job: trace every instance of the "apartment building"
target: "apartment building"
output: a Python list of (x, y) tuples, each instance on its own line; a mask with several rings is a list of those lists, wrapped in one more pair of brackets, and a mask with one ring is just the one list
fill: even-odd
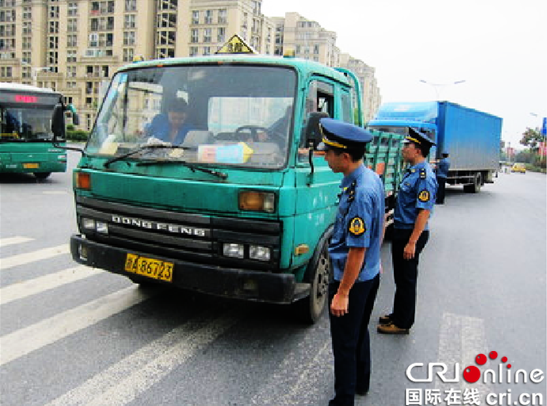
[(274, 55), (282, 55), (288, 51), (294, 51), (296, 57), (316, 61), (334, 67), (344, 67), (355, 73), (359, 80), (363, 91), (363, 109), (365, 123), (373, 118), (377, 111), (381, 102), (380, 92), (374, 75), (376, 71), (362, 61), (352, 57), (346, 53), (341, 53), (336, 45), (337, 33), (324, 29), (319, 23), (307, 19), (297, 13), (289, 12), (283, 17), (276, 17), (272, 18), (275, 24), (275, 40)]
[(340, 51), (336, 46), (336, 33), (322, 28), (317, 22), (309, 20), (294, 12), (287, 12), (284, 17), (274, 17), (272, 19), (276, 25), (276, 33), (274, 54), (281, 55), (286, 51), (294, 51), (296, 57), (311, 60), (325, 64), (329, 66), (338, 66)]
[(373, 119), (379, 108), (381, 103), (381, 97), (380, 92), (375, 75), (375, 69), (369, 66), (362, 61), (353, 57), (345, 52), (340, 55), (340, 62), (339, 66), (350, 70), (355, 73), (359, 80), (361, 86), (363, 97), (363, 113), (365, 123)]
[(215, 52), (228, 39), (236, 32), (261, 53), (274, 54), (275, 24), (261, 13), (262, 0), (0, 0), (0, 81), (32, 84), (42, 87), (50, 87), (63, 93), (79, 109), (82, 128), (90, 130), (98, 107), (102, 90), (117, 69), (139, 57), (147, 59), (207, 55)]

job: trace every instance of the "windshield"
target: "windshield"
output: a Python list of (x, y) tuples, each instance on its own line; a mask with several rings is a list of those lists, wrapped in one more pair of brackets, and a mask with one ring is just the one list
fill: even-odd
[(133, 160), (170, 162), (179, 160), (191, 163), (275, 168), (284, 166), (288, 155), (287, 150), (291, 133), (296, 77), (295, 72), (287, 68), (243, 65), (207, 65), (203, 66), (181, 66), (148, 68), (118, 73), (113, 79), (105, 98), (87, 146), (87, 153), (115, 157), (147, 145), (162, 145), (166, 148), (149, 148), (125, 158)]
[(51, 140), (53, 136), (51, 129), (51, 121), (53, 106), (48, 108), (38, 107), (34, 108), (4, 107), (0, 109), (1, 119), (1, 133), (0, 141), (18, 141), (23, 142), (28, 141)]

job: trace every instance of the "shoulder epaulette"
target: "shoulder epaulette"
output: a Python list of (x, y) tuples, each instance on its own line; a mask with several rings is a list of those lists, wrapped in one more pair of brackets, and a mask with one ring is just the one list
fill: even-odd
[(357, 184), (357, 181), (353, 181), (352, 183), (347, 189), (349, 195), (348, 198), (348, 202), (350, 202), (354, 200), (355, 198), (355, 188)]
[(426, 169), (425, 168), (421, 168), (420, 171), (420, 179), (426, 179), (427, 175), (426, 173)]

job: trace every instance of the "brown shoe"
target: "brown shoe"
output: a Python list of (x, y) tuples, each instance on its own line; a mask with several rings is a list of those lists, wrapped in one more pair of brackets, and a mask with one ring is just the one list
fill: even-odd
[(385, 314), (387, 315), (380, 316), (379, 319), (379, 323), (382, 324), (382, 325), (391, 323), (391, 315), (389, 314)]
[(400, 328), (396, 326), (393, 322), (391, 322), (387, 324), (381, 324), (377, 326), (377, 330), (379, 333), (386, 334), (409, 334), (409, 329)]

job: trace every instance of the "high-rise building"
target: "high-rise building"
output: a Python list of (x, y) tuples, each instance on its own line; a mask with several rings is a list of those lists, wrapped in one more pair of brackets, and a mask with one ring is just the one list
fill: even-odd
[(358, 77), (362, 91), (363, 97), (362, 101), (363, 105), (363, 116), (365, 123), (373, 119), (379, 108), (381, 103), (381, 97), (380, 92), (375, 75), (375, 69), (369, 66), (360, 60), (352, 57), (346, 53), (340, 54), (340, 62), (339, 66), (347, 69), (353, 72)]
[(294, 12), (285, 13), (285, 17), (278, 17), (272, 18), (276, 25), (275, 54), (280, 56), (286, 51), (294, 51), (296, 57), (307, 59), (322, 63), (331, 66), (337, 66), (339, 58), (340, 51), (336, 46), (336, 33), (323, 28), (316, 22), (307, 19)]
[(332, 67), (342, 67), (350, 70), (355, 73), (359, 80), (362, 90), (363, 98), (362, 102), (364, 121), (368, 122), (375, 116), (380, 104), (381, 98), (375, 75), (375, 70), (362, 61), (352, 57), (346, 53), (341, 53), (336, 44), (336, 33), (325, 29), (318, 23), (307, 19), (297, 13), (289, 12), (283, 17), (276, 17), (272, 18), (275, 24), (275, 43), (274, 54), (282, 55), (286, 52), (294, 51), (296, 57), (316, 61)]
[(61, 91), (80, 112), (82, 129), (90, 129), (94, 119), (100, 99), (101, 90), (117, 69), (139, 57), (146, 59), (208, 55), (213, 53), (234, 34), (238, 34), (262, 54), (274, 54), (275, 24), (261, 13), (261, 0), (0, 0), (0, 81), (32, 84)]

